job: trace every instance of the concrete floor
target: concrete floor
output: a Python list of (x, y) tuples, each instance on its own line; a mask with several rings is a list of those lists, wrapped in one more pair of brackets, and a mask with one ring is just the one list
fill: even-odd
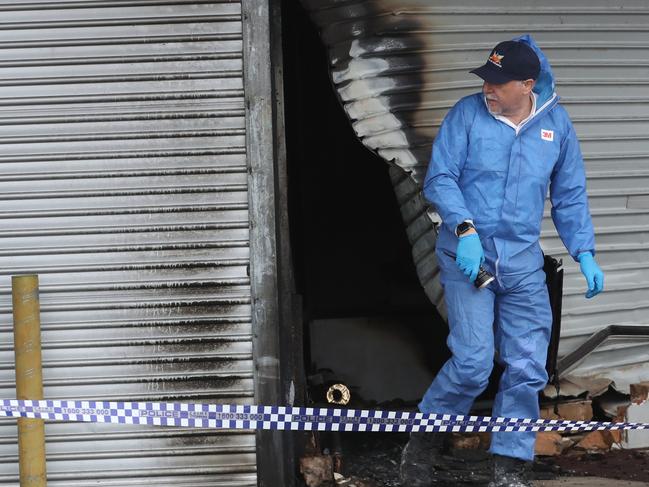
[(538, 481), (534, 483), (535, 487), (609, 487), (613, 486), (628, 487), (646, 487), (648, 483), (642, 482), (628, 481), (609, 479), (597, 477), (580, 477), (576, 478), (567, 477), (556, 480), (548, 481)]

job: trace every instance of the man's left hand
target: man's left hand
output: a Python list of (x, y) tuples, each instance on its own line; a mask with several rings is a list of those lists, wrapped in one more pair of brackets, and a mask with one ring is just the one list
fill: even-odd
[(592, 254), (590, 251), (579, 254), (578, 259), (580, 263), (580, 268), (582, 273), (586, 279), (588, 288), (585, 297), (590, 299), (600, 293), (603, 289), (604, 279), (604, 275), (602, 271), (595, 261), (595, 260)]

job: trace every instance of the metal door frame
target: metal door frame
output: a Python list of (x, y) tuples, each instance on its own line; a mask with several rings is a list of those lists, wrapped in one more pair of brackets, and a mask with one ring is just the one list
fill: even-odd
[[(255, 397), (256, 403), (266, 405), (291, 405), (303, 399), (304, 390), (301, 330), (294, 289), (288, 223), (285, 138), (284, 133), (283, 77), (281, 23), (281, 3), (273, 0), (242, 0), (244, 83), (246, 119), (246, 148), (249, 174), (248, 179), (250, 235), (250, 270)], [(291, 487), (295, 485), (295, 434), (291, 432), (257, 431), (257, 477), (259, 487)]]

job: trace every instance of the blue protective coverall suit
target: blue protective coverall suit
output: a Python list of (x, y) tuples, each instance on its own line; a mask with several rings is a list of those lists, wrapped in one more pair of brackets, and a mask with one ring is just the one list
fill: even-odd
[[(443, 367), (423, 397), (418, 409), (426, 413), (467, 414), (476, 398), (487, 386), (496, 350), (498, 359), (505, 367), (493, 408), (493, 416), (539, 418), (538, 392), (548, 383), (545, 367), (552, 317), (543, 268), (543, 255), (538, 241), (548, 187), (552, 204), (552, 218), (560, 236), (573, 259), (586, 250), (595, 253), (594, 233), (587, 200), (585, 172), (577, 138), (567, 112), (558, 103), (552, 72), (547, 59), (529, 36), (516, 39), (530, 44), (540, 59), (541, 71), (534, 89), (537, 96), (536, 112), (518, 131), (492, 116), (481, 93), (462, 98), (447, 114), (435, 139), (424, 186), (424, 195), (436, 208), (443, 220), (439, 230), (436, 252), (447, 304), (450, 333), (447, 341), (453, 356)], [(455, 253), (458, 242), (454, 228), (465, 220), (473, 220), (485, 253), (484, 267), (497, 278), (486, 288), (478, 291), (445, 251)], [(535, 436), (534, 432), (497, 432), (492, 435), (491, 453), (528, 460), (533, 459)]]

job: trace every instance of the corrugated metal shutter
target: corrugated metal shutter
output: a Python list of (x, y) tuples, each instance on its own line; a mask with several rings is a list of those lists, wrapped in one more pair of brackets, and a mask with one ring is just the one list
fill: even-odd
[[(364, 144), (395, 164), (392, 175), (422, 283), (432, 301), (444, 312), (441, 286), (438, 281), (431, 221), (416, 188), (421, 185), (430, 152), (430, 145), (445, 113), (460, 97), (479, 90), (481, 81), (466, 71), (485, 62), (485, 54), (498, 42), (529, 31), (549, 57), (558, 80), (557, 91), (575, 123), (585, 157), (592, 212), (596, 228), (600, 262), (607, 276), (606, 292), (591, 302), (583, 299), (584, 281), (577, 267), (567, 255), (546, 212), (541, 243), (548, 253), (565, 259), (566, 273), (561, 353), (570, 352), (594, 332), (609, 324), (645, 324), (649, 297), (647, 226), (649, 222), (649, 135), (648, 126), (649, 4), (636, 0), (573, 0), (552, 6), (529, 0), (513, 2), (504, 0), (448, 2), (421, 0), (362, 2), (323, 0), (304, 0), (330, 51), (332, 78), (356, 132)], [(618, 379), (618, 386), (649, 374), (649, 348), (644, 340), (611, 342), (590, 356), (574, 373), (585, 374), (599, 373)]]
[[(248, 207), (242, 67), (242, 22), (239, 2), (127, 1), (0, 1), (0, 293), (0, 396), (15, 397), (13, 365), (10, 274), (39, 273), (41, 280), (42, 328), (45, 392), (47, 398), (186, 400), (244, 403), (253, 402), (248, 233)], [(46, 426), (49, 485), (198, 485), (242, 487), (256, 485), (254, 434), (93, 424), (51, 423)], [(0, 484), (17, 484), (18, 470), (15, 420), (0, 421)]]

